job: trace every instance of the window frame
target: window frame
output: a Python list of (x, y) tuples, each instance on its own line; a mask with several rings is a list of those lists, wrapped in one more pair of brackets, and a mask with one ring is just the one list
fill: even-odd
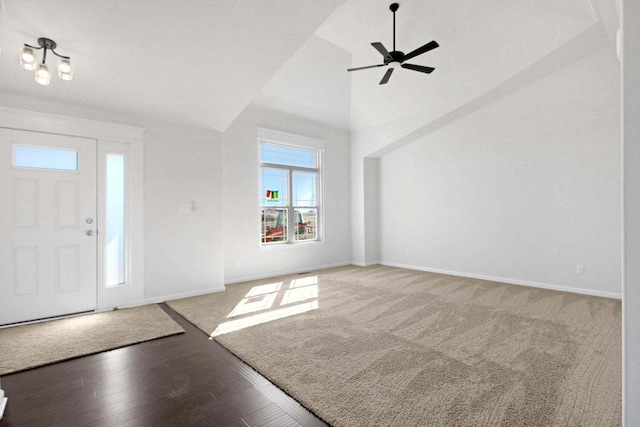
[[(323, 194), (323, 161), (324, 141), (302, 136), (262, 128), (258, 128), (258, 176), (259, 197), (258, 201), (259, 209), (258, 223), (259, 233), (259, 244), (260, 248), (275, 247), (284, 247), (294, 245), (320, 243), (323, 239), (324, 218), (322, 214)], [(301, 150), (315, 151), (317, 158), (317, 167), (314, 168), (267, 162), (262, 162), (260, 152), (262, 144), (272, 145)], [(267, 206), (262, 203), (262, 168), (267, 168), (287, 171), (287, 204), (282, 206)], [(286, 240), (274, 242), (262, 242), (262, 223), (261, 216), (267, 207), (286, 209), (288, 213), (287, 218), (287, 233)], [(317, 177), (316, 182), (316, 206), (294, 206), (293, 185), (293, 172), (302, 172), (315, 173)], [(295, 211), (306, 208), (316, 209), (316, 235), (315, 239), (296, 240), (296, 234)]]

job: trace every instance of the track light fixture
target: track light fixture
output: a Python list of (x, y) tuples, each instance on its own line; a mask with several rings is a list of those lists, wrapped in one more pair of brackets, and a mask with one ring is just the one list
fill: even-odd
[[(38, 47), (25, 44), (22, 48), (19, 56), (21, 66), (27, 70), (34, 71), (35, 81), (42, 85), (49, 85), (51, 78), (51, 74), (46, 64), (47, 52), (49, 50), (60, 59), (57, 70), (59, 78), (67, 81), (73, 79), (73, 66), (70, 60), (70, 57), (61, 55), (54, 50), (57, 46), (56, 42), (47, 38), (38, 38)], [(35, 52), (44, 48), (42, 60), (39, 64)]]

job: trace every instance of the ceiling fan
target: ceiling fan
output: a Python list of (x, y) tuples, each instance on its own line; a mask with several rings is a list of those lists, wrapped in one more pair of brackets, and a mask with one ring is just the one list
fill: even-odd
[(383, 63), (379, 64), (348, 69), (349, 72), (354, 71), (385, 66), (391, 67), (387, 70), (379, 84), (386, 84), (389, 80), (395, 68), (399, 67), (429, 74), (436, 68), (424, 66), (404, 63), (406, 61), (440, 46), (436, 41), (432, 41), (406, 54), (400, 51), (396, 51), (395, 42), (395, 14), (399, 7), (399, 3), (392, 3), (389, 8), (393, 13), (393, 49), (390, 53), (379, 41), (370, 44), (383, 55)]

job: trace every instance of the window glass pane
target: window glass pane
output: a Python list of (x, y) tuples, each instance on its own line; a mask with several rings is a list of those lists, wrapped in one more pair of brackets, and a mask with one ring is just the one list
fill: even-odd
[(70, 171), (78, 171), (78, 152), (74, 150), (52, 148), (48, 148), (33, 146), (15, 145), (14, 156), (14, 167), (25, 168), (44, 169)]
[(265, 168), (261, 168), (261, 205), (266, 206), (286, 206), (288, 203), (288, 170), (283, 169)]
[(296, 225), (295, 232), (295, 241), (308, 240), (317, 240), (317, 208), (301, 208), (294, 211)]
[(316, 193), (317, 189), (317, 173), (313, 172), (308, 172), (292, 171), (292, 177), (293, 181), (292, 183), (293, 189), (292, 193), (294, 206), (317, 206), (317, 197)]
[(287, 239), (288, 209), (284, 208), (262, 208), (262, 243), (270, 243), (285, 242)]
[(125, 160), (124, 155), (114, 154), (108, 154), (106, 166), (106, 285), (108, 287), (116, 286), (125, 284)]
[(260, 158), (261, 162), (274, 163), (286, 165), (295, 166), (314, 168), (318, 168), (317, 151), (313, 150), (308, 150), (261, 143), (260, 146)]
[[(320, 150), (293, 147), (260, 141), (260, 160), (262, 164), (260, 176), (262, 244), (294, 243), (300, 241), (318, 240), (318, 221), (319, 199), (318, 188), (320, 184)], [(303, 168), (307, 170), (297, 170)]]

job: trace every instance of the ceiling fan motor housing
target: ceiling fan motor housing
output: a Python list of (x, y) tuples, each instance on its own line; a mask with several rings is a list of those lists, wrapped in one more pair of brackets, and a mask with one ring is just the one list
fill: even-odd
[(404, 52), (398, 51), (393, 51), (389, 52), (390, 57), (386, 57), (384, 58), (384, 62), (385, 64), (389, 64), (391, 62), (399, 62), (401, 63), (405, 55)]

